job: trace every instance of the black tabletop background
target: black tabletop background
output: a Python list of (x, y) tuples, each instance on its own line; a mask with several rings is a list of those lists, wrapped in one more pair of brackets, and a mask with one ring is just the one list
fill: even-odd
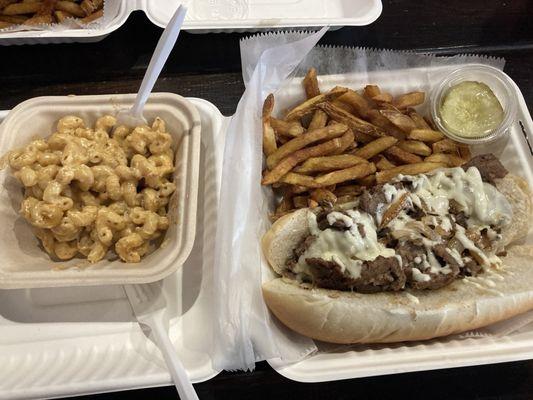
[[(320, 43), (325, 44), (401, 49), (447, 55), (462, 53), (475, 53), (503, 57), (507, 60), (506, 71), (519, 85), (531, 110), (533, 102), (533, 28), (533, 2), (526, 0), (489, 1), (483, 0), (415, 1), (403, 0), (384, 0), (382, 16), (369, 27), (344, 28), (327, 33)], [(26, 99), (41, 95), (131, 93), (137, 90), (152, 52), (161, 33), (141, 12), (134, 12), (123, 27), (99, 43), (0, 47), (0, 109), (9, 109)], [(222, 373), (209, 381), (194, 385), (201, 399), (399, 399), (533, 399), (533, 360), (511, 363), (393, 375), (326, 383), (308, 384), (293, 382), (277, 374), (265, 363), (260, 363), (253, 373)], [(182, 34), (154, 90), (204, 98), (212, 102), (226, 115), (232, 114), (243, 91), (240, 69), (239, 40), (247, 34)], [(92, 399), (177, 398), (174, 387), (165, 387), (89, 396)]]

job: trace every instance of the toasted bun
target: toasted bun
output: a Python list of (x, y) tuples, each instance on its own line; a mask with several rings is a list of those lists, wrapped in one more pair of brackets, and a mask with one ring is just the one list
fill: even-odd
[[(503, 320), (533, 309), (533, 246), (513, 246), (508, 251), (507, 256), (502, 258), (503, 264), (499, 269), (484, 273), (480, 277), (457, 280), (445, 287), (437, 290), (390, 292), (367, 294), (315, 288), (308, 285), (299, 285), (296, 281), (284, 278), (278, 278), (263, 284), (263, 296), (268, 307), (279, 320), (298, 333), (318, 340), (336, 343), (380, 343), (428, 339), (478, 328)], [(285, 263), (294, 248), (309, 232), (306, 214), (308, 209), (302, 209), (279, 219), (264, 237), (262, 244), (265, 256), (275, 271), (280, 274), (285, 267)], [(514, 210), (513, 221), (505, 234), (506, 243), (510, 243), (526, 236), (531, 217), (531, 196), (525, 182), (518, 177), (508, 176), (496, 183), (497, 187), (509, 200)]]

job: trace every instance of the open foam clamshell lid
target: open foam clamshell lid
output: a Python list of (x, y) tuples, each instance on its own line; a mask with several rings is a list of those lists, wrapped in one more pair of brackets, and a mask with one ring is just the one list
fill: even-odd
[[(327, 26), (334, 27), (367, 25), (375, 21), (382, 12), (382, 0), (334, 0), (325, 2), (321, 0), (298, 0), (288, 4), (282, 0), (265, 3), (254, 0), (219, 0), (215, 1), (199, 0), (188, 0), (183, 2), (189, 9), (183, 26), (184, 30), (197, 33), (218, 32), (252, 31), (290, 27), (309, 28)], [(93, 42), (101, 40), (122, 26), (126, 21), (130, 13), (137, 10), (144, 11), (149, 19), (160, 28), (166, 26), (180, 2), (164, 0), (105, 0), (105, 24), (88, 29), (42, 30), (31, 30), (15, 32), (0, 32), (0, 45), (77, 42)]]

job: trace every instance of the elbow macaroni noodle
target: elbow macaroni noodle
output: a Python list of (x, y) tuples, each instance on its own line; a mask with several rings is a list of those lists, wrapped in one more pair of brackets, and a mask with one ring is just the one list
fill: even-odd
[(167, 207), (170, 197), (177, 187), (172, 181), (174, 169), (173, 141), (162, 119), (156, 118), (151, 127), (141, 126), (131, 129), (122, 125), (117, 126), (116, 118), (107, 114), (97, 119), (93, 128), (86, 127), (84, 120), (76, 116), (65, 116), (58, 121), (57, 130), (48, 140), (35, 139), (24, 148), (10, 152), (8, 159), (13, 175), (21, 182), (25, 189), (24, 199), (21, 204), (20, 213), (35, 229), (35, 234), (48, 254), (62, 260), (68, 260), (80, 254), (93, 263), (103, 259), (111, 248), (124, 262), (138, 262), (148, 253), (150, 241), (160, 237), (168, 228)]

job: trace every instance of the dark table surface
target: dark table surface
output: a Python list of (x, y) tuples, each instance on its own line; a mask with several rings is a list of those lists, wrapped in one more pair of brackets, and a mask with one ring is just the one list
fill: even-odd
[[(327, 33), (320, 43), (327, 44), (402, 49), (446, 55), (462, 53), (477, 53), (506, 58), (505, 70), (519, 85), (529, 106), (533, 103), (533, 28), (533, 2), (525, 0), (488, 1), (484, 0), (415, 1), (403, 0), (384, 0), (382, 16), (371, 26), (347, 28)], [(42, 95), (125, 93), (136, 92), (161, 30), (150, 23), (142, 13), (135, 12), (123, 27), (99, 43), (0, 47), (0, 110), (9, 109), (26, 99)], [(413, 373), (317, 384), (303, 384), (290, 381), (277, 374), (265, 363), (260, 363), (253, 373), (222, 373), (209, 381), (194, 385), (201, 399), (349, 399), (396, 399), (400, 398), (421, 399), (533, 399), (533, 360), (511, 363)], [(232, 115), (243, 91), (243, 85), (240, 72), (239, 41), (246, 34), (207, 34), (199, 35), (183, 33), (155, 89), (208, 99), (226, 115)], [(159, 398), (177, 398), (174, 387), (165, 387), (89, 396), (94, 399)]]

